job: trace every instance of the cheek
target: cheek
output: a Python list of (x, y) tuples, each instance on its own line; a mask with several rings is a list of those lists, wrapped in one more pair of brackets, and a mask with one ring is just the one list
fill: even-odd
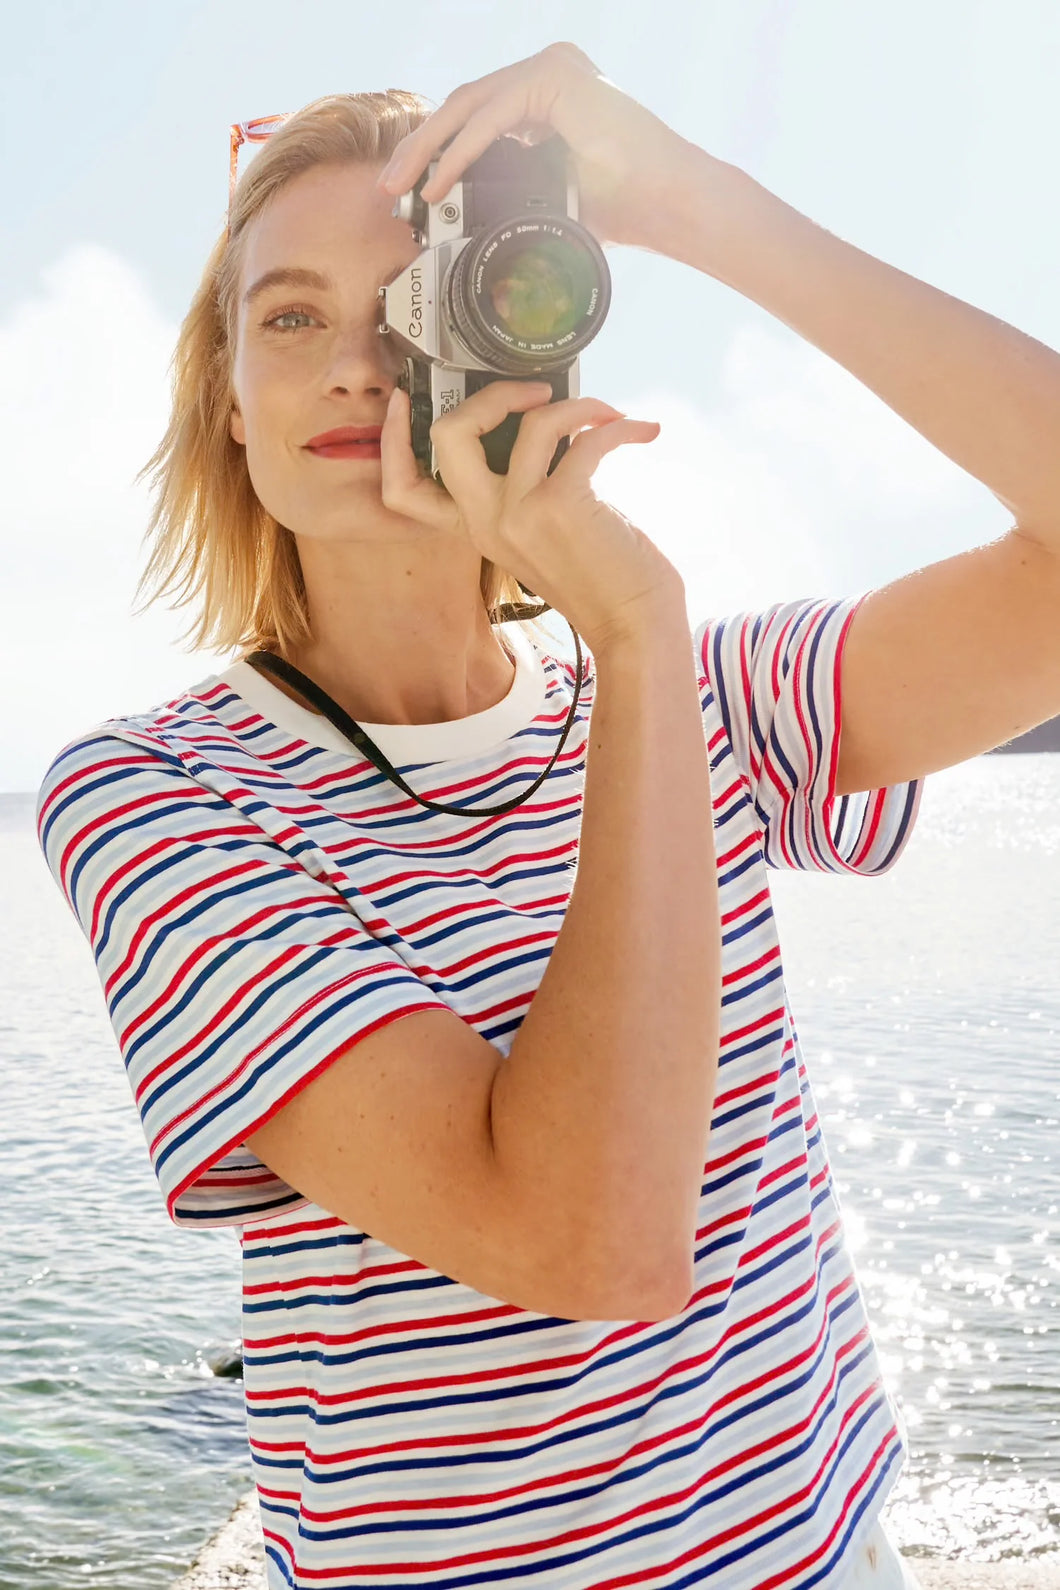
[(233, 389), (241, 420), (249, 460), (252, 454), (267, 455), (276, 445), (284, 425), (283, 383), (275, 381), (273, 373), (251, 354), (245, 354), (236, 360), (233, 372)]
[(232, 389), (238, 413), (231, 416), (230, 429), (234, 439), (244, 447), (246, 466), (254, 491), (262, 505), (281, 521), (287, 516), (290, 483), (285, 481), (285, 438), (290, 428), (283, 409), (283, 385), (270, 378), (270, 372), (246, 350), (238, 352), (232, 370)]
[(311, 349), (257, 349), (251, 346), (237, 358), (233, 373), (233, 386), (248, 434), (254, 431), (263, 436), (280, 437), (297, 433), (299, 416), (305, 406), (307, 392), (317, 372)]

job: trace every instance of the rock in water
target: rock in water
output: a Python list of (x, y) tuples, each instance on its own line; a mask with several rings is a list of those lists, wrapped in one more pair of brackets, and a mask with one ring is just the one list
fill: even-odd
[(209, 1367), (214, 1375), (221, 1378), (243, 1378), (243, 1359), (241, 1343), (211, 1357), (207, 1360)]

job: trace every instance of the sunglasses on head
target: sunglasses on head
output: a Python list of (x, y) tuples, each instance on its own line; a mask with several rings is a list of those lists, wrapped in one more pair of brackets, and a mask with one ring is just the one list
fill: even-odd
[(263, 142), (287, 120), (292, 113), (281, 113), (232, 124), (230, 128), (230, 171), (229, 194), (229, 215), (236, 185), (238, 150), (244, 142)]

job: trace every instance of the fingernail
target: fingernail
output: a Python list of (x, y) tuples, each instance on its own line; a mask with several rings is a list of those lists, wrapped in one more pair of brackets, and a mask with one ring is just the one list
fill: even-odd
[(393, 178), (397, 168), (396, 162), (392, 160), (383, 170), (377, 179), (377, 186), (386, 187)]

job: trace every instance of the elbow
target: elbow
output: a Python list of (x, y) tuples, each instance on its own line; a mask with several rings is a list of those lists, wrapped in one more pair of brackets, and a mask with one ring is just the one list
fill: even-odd
[(641, 1318), (652, 1321), (660, 1321), (678, 1317), (683, 1314), (688, 1306), (694, 1290), (693, 1274), (689, 1271), (681, 1275), (677, 1281), (651, 1299), (651, 1306), (648, 1313), (631, 1315), (630, 1318)]
[(632, 1295), (625, 1293), (622, 1297), (604, 1301), (589, 1317), (602, 1320), (628, 1320), (647, 1323), (655, 1323), (678, 1317), (685, 1311), (693, 1290), (691, 1283), (665, 1293), (651, 1293), (646, 1290)]
[(591, 1311), (581, 1317), (602, 1320), (631, 1320), (643, 1322), (658, 1322), (677, 1317), (686, 1310), (694, 1290), (693, 1267), (688, 1260), (662, 1273), (643, 1278), (638, 1284), (630, 1284), (627, 1255), (625, 1276), (621, 1268), (616, 1268), (611, 1285), (597, 1285), (590, 1299)]

